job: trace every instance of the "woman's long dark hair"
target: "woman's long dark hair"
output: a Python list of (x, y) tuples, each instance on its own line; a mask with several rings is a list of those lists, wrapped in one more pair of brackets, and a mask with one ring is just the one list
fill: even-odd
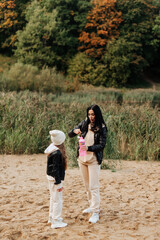
[(56, 145), (56, 148), (57, 146), (62, 154), (62, 159), (65, 170), (67, 169), (67, 158), (65, 148), (65, 146), (63, 142), (61, 145)]
[(89, 110), (93, 110), (95, 115), (95, 121), (93, 126), (91, 126), (91, 128), (93, 131), (100, 130), (102, 129), (103, 123), (106, 127), (106, 125), (103, 118), (102, 113), (99, 106), (97, 105), (92, 105), (88, 107), (87, 110), (87, 122), (89, 125), (90, 121), (88, 115)]

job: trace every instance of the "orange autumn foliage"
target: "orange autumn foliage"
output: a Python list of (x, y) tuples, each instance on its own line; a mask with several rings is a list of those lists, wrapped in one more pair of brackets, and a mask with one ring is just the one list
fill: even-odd
[[(12, 32), (12, 29), (14, 29), (16, 24), (18, 23), (17, 18), (17, 14), (15, 10), (15, 0), (2, 0), (0, 3), (0, 32), (4, 32), (5, 33), (7, 31)], [(10, 46), (11, 44), (12, 46), (16, 39), (16, 37), (15, 35), (11, 35), (8, 40), (10, 40), (6, 42), (8, 43), (4, 43), (4, 47), (6, 47), (6, 45)]]
[(93, 0), (92, 2), (93, 6), (92, 10), (89, 13), (87, 19), (88, 20), (84, 31), (81, 32), (79, 39), (81, 45), (78, 49), (85, 51), (87, 55), (88, 55), (95, 58), (101, 58), (102, 55), (106, 46), (107, 42), (118, 37), (119, 33), (118, 29), (119, 25), (122, 21), (122, 13), (117, 11), (116, 12), (115, 6), (116, 0)]

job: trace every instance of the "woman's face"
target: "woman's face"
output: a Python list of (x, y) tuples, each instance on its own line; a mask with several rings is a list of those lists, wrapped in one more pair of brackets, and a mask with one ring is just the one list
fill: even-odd
[(95, 121), (95, 114), (93, 110), (89, 110), (88, 112), (88, 116), (91, 123), (94, 123)]

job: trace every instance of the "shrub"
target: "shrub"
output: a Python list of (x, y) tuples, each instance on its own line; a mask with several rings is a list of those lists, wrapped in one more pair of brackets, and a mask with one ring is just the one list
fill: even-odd
[(16, 91), (25, 90), (25, 89), (34, 90), (35, 88), (35, 79), (38, 73), (39, 72), (37, 67), (30, 65), (25, 65), (21, 63), (17, 63), (13, 65), (12, 65), (10, 69), (9, 70), (4, 72), (3, 77), (4, 90)]
[(71, 78), (77, 78), (80, 82), (85, 83), (91, 83), (90, 79), (91, 77), (91, 73), (93, 70), (92, 62), (90, 58), (84, 53), (78, 53), (69, 63), (68, 73), (68, 77)]
[(3, 73), (0, 84), (1, 90), (3, 89), (9, 91), (16, 91), (27, 90), (27, 89), (31, 91), (41, 91), (49, 93), (50, 92), (55, 93), (64, 91), (65, 83), (65, 78), (61, 73), (57, 73), (55, 69), (55, 68), (50, 69), (48, 68), (44, 68), (40, 70), (35, 66), (30, 65), (30, 64), (17, 63), (13, 65), (12, 64), (11, 68)]
[(68, 73), (68, 77), (74, 79), (74, 78), (78, 79), (81, 83), (85, 83), (95, 85), (93, 86), (105, 85), (106, 77), (106, 66), (103, 64), (99, 63), (96, 61), (95, 61), (89, 57), (84, 53), (78, 53), (69, 63)]

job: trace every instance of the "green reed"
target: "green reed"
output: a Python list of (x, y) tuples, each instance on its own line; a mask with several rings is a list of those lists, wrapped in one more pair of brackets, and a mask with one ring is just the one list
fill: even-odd
[(86, 117), (86, 110), (89, 105), (95, 103), (101, 107), (108, 130), (107, 141), (104, 153), (104, 158), (109, 159), (154, 160), (160, 159), (160, 113), (158, 108), (153, 108), (148, 104), (139, 105), (118, 104), (114, 101), (108, 101), (104, 99), (104, 93), (85, 94), (80, 93), (76, 94), (63, 94), (59, 95), (39, 93), (26, 91), (23, 91), (18, 93), (14, 92), (7, 93), (1, 92), (0, 95), (0, 154), (24, 154), (43, 153), (45, 148), (50, 144), (49, 130), (54, 129), (62, 129), (66, 134), (66, 140), (65, 144), (70, 166), (77, 166), (76, 153), (76, 149), (78, 142), (77, 138), (70, 139), (67, 134), (73, 127)]

